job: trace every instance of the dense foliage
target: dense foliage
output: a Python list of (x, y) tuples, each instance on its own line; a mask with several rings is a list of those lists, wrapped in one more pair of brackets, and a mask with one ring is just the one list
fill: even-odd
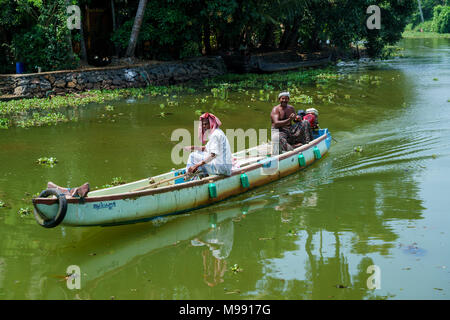
[(77, 60), (71, 53), (71, 36), (69, 31), (66, 26), (66, 6), (69, 1), (63, 0), (46, 1), (44, 0), (20, 0), (14, 1), (0, 0), (0, 5), (2, 8), (0, 15), (0, 30), (2, 34), (0, 53), (0, 72), (14, 72), (14, 63), (19, 61), (26, 64), (28, 72), (36, 72), (39, 66), (42, 71), (60, 69), (71, 68), (76, 64)]
[(435, 6), (434, 11), (432, 23), (432, 27), (433, 31), (440, 33), (450, 33), (450, 6)]
[(407, 25), (406, 30), (445, 33), (449, 33), (450, 27), (450, 11), (449, 0), (420, 0), (423, 16), (424, 22), (421, 17), (419, 8), (416, 9), (410, 19), (410, 23)]
[[(151, 48), (152, 56), (174, 58), (181, 58), (217, 50), (222, 51), (247, 49), (254, 50), (299, 48), (304, 51), (320, 50), (328, 39), (333, 46), (346, 50), (356, 41), (367, 41), (370, 55), (378, 56), (385, 44), (393, 44), (398, 41), (409, 17), (416, 8), (416, 0), (293, 0), (258, 0), (215, 0), (211, 1), (199, 0), (178, 1), (174, 0), (159, 1), (149, 0), (144, 21), (139, 38), (143, 42), (147, 41)], [(365, 23), (370, 16), (365, 12), (369, 6), (375, 4), (381, 8), (381, 30), (368, 30)], [(130, 17), (112, 38), (122, 48), (126, 47), (134, 17)]]
[[(368, 49), (368, 53), (374, 57), (379, 56), (386, 45), (391, 45), (400, 39), (402, 31), (413, 13), (417, 11), (417, 0), (194, 0), (148, 0), (139, 34), (136, 54), (145, 58), (162, 59), (177, 59), (233, 50), (240, 51), (282, 50), (293, 48), (306, 52), (322, 50), (327, 42), (332, 49), (348, 50), (357, 43), (363, 42)], [(15, 61), (27, 62), (28, 70), (32, 72), (35, 65), (45, 70), (66, 68), (76, 64), (77, 57), (72, 55), (71, 42), (78, 33), (68, 31), (66, 25), (67, 14), (65, 12), (66, 5), (73, 3), (80, 5), (83, 13), (87, 6), (106, 6), (105, 12), (111, 12), (114, 28), (109, 36), (119, 54), (123, 55), (128, 45), (138, 5), (145, 0), (113, 0), (107, 1), (85, 0), (20, 0), (14, 1), (0, 0), (2, 11), (0, 15), (0, 72), (13, 72)], [(368, 30), (366, 23), (370, 16), (366, 9), (371, 5), (378, 5), (381, 10), (381, 29)], [(445, 14), (440, 21), (445, 21)]]

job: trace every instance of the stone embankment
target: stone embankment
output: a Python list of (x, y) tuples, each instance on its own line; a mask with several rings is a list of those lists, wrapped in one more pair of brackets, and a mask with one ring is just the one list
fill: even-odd
[(60, 71), (26, 74), (0, 75), (0, 98), (12, 98), (45, 97), (53, 95), (64, 95), (68, 93), (83, 92), (92, 89), (112, 89), (136, 87), (144, 87), (150, 85), (168, 85), (204, 79), (226, 73), (227, 69), (221, 57), (202, 57), (183, 61), (169, 62), (160, 62), (136, 65), (96, 68), (76, 70)]

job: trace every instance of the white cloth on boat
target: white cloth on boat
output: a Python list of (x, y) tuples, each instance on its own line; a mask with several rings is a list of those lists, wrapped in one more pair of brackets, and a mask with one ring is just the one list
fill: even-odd
[(216, 128), (213, 133), (209, 135), (207, 144), (206, 145), (205, 151), (195, 151), (190, 154), (188, 160), (187, 164), (187, 168), (196, 164), (206, 159), (211, 153), (215, 153), (215, 157), (208, 163), (198, 168), (205, 173), (211, 175), (215, 175), (219, 174), (224, 175), (231, 175), (232, 167), (232, 163), (231, 148), (227, 138), (223, 131), (219, 128)]

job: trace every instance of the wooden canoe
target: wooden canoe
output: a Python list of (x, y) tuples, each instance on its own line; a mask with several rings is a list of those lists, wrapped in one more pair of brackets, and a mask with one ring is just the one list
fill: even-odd
[[(178, 179), (168, 179), (181, 173), (181, 170), (172, 171), (161, 175), (136, 181), (131, 183), (90, 192), (86, 198), (66, 197), (65, 202), (67, 207), (61, 225), (72, 226), (108, 226), (140, 222), (167, 215), (183, 213), (210, 205), (279, 179), (302, 169), (310, 165), (327, 153), (331, 145), (331, 136), (327, 129), (320, 129), (314, 140), (307, 144), (285, 153), (271, 157), (266, 155), (269, 145), (263, 145), (234, 153), (233, 156), (240, 160), (241, 167), (233, 172), (231, 176), (211, 176), (198, 180), (183, 182)], [(33, 198), (33, 204), (35, 208), (35, 217), (38, 223), (55, 219), (61, 210), (61, 201), (55, 198), (38, 198)], [(160, 182), (166, 180), (155, 188), (141, 189), (153, 182)]]

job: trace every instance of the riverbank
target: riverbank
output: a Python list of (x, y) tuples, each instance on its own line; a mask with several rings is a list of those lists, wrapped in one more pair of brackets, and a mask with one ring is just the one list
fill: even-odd
[(72, 70), (66, 70), (40, 73), (24, 74), (0, 75), (0, 95), (3, 100), (18, 98), (38, 98), (84, 92), (88, 90), (104, 90), (128, 88), (137, 88), (155, 85), (172, 85), (194, 80), (202, 80), (206, 78), (224, 74), (227, 70), (222, 57), (201, 57), (182, 61), (162, 62), (151, 61), (143, 64)]
[[(100, 104), (106, 104), (125, 99), (165, 98), (160, 106), (160, 113), (163, 117), (166, 113), (166, 108), (177, 104), (177, 99), (183, 95), (201, 92), (205, 94), (205, 100), (210, 97), (225, 101), (230, 92), (243, 92), (249, 96), (250, 101), (272, 101), (276, 95), (276, 90), (283, 90), (293, 84), (300, 85), (323, 82), (327, 79), (338, 77), (330, 68), (318, 68), (316, 69), (285, 72), (281, 78), (279, 74), (234, 74), (228, 73), (205, 79), (201, 81), (193, 81), (177, 85), (150, 85), (141, 88), (97, 89), (60, 95), (54, 95), (42, 98), (13, 99), (8, 101), (0, 101), (0, 129), (7, 129), (15, 126), (22, 128), (53, 125), (63, 122), (78, 121), (78, 117), (68, 115), (66, 111), (84, 107), (91, 103)], [(307, 99), (298, 90), (298, 99)], [(250, 94), (248, 90), (256, 90), (257, 94)], [(297, 87), (293, 86), (291, 90), (296, 94)], [(203, 98), (197, 102), (200, 106), (203, 102)]]
[[(50, 73), (23, 75), (9, 75), (16, 78), (14, 83), (27, 85), (29, 96), (23, 97), (14, 95), (14, 99), (0, 100), (0, 129), (6, 129), (13, 127), (25, 128), (39, 126), (55, 125), (62, 122), (77, 121), (78, 117), (66, 111), (85, 106), (91, 103), (102, 104), (123, 99), (139, 99), (147, 97), (178, 96), (187, 93), (205, 92), (205, 100), (210, 95), (216, 99), (226, 100), (230, 92), (242, 92), (250, 96), (250, 101), (265, 101), (276, 102), (276, 91), (290, 88), (294, 96), (293, 103), (312, 100), (299, 89), (301, 85), (313, 83), (320, 87), (324, 82), (340, 77), (333, 69), (329, 68), (329, 64), (314, 68), (301, 68), (280, 73), (247, 73), (241, 74), (229, 73), (221, 57), (215, 59), (207, 58), (192, 60), (197, 65), (196, 69), (205, 71), (187, 76), (177, 76), (180, 72), (184, 74), (186, 70), (186, 63), (182, 67), (179, 62), (166, 63), (163, 70), (160, 65), (154, 63), (131, 66), (115, 66), (111, 67), (79, 70), (75, 72), (59, 71)], [(402, 48), (395, 46), (388, 46), (382, 58), (402, 57)], [(56, 87), (56, 91), (49, 90), (43, 97), (36, 76)], [(166, 107), (176, 104), (176, 99), (166, 98), (160, 106), (160, 115), (164, 117), (167, 113)], [(333, 93), (326, 92), (319, 99), (333, 100)], [(363, 47), (360, 51), (355, 50), (346, 58), (353, 60), (357, 52), (365, 52)], [(377, 79), (364, 79), (357, 79), (357, 81), (378, 83)], [(19, 86), (13, 90), (16, 92), (25, 90)], [(151, 70), (159, 75), (150, 76)], [(127, 79), (127, 74), (136, 75)], [(174, 70), (183, 67), (182, 71)], [(202, 104), (203, 98), (197, 104)], [(200, 110), (198, 105), (196, 112)]]
[(428, 32), (410, 31), (406, 31), (402, 33), (402, 37), (405, 39), (409, 39), (432, 38), (450, 38), (450, 33), (446, 33), (442, 34), (434, 32)]

